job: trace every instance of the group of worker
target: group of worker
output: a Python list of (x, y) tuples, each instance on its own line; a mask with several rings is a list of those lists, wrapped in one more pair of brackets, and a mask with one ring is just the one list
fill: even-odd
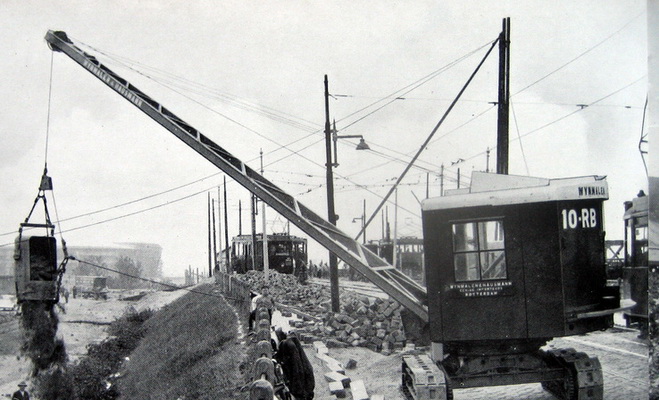
[[(286, 388), (295, 400), (312, 400), (314, 397), (315, 382), (313, 368), (309, 360), (297, 335), (294, 331), (285, 332), (279, 327), (274, 330), (271, 341), (273, 352), (273, 362), (280, 367), (283, 374), (283, 380)], [(251, 311), (249, 319), (249, 328), (251, 332), (253, 330), (257, 307), (264, 306), (267, 308), (272, 322), (272, 311), (274, 307), (274, 303), (268, 294), (266, 287), (261, 295), (252, 292), (252, 302)]]

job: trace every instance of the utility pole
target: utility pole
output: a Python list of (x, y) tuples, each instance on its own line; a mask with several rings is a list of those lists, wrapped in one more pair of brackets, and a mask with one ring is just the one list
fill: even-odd
[[(220, 267), (220, 263), (222, 262), (222, 203), (220, 200), (222, 197), (220, 191), (220, 187), (218, 184), (217, 189), (217, 244), (218, 254), (220, 254), (220, 258), (216, 261), (215, 266), (219, 271)], [(228, 265), (224, 265), (224, 272), (228, 271)]]
[[(262, 220), (263, 242), (263, 247), (262, 252), (263, 260), (264, 274), (266, 281), (269, 277), (269, 257), (267, 232), (266, 225), (266, 205), (264, 201), (262, 201)], [(263, 167), (263, 152), (260, 148), (260, 172), (262, 177), (264, 172)]]
[(395, 197), (394, 202), (394, 226), (392, 254), (392, 263), (395, 269), (397, 267), (398, 261), (397, 236), (398, 208), (397, 199), (398, 201), (397, 191), (398, 189), (396, 188), (394, 194)]
[(444, 194), (444, 164), (441, 164), (440, 179), (440, 196), (443, 196)]
[[(332, 142), (329, 109), (329, 98), (328, 79), (326, 74), (324, 78), (325, 114), (326, 118), (325, 123), (326, 168), (327, 201), (328, 207), (328, 222), (333, 225), (336, 225), (337, 217), (335, 213), (334, 202), (334, 195), (331, 146)], [(329, 256), (331, 307), (333, 312), (340, 312), (339, 294), (338, 265), (336, 255), (330, 251)]]
[(256, 198), (253, 193), (251, 196), (251, 223), (252, 249), (251, 253), (252, 265), (252, 269), (256, 271), (256, 263), (257, 259), (256, 254), (257, 245), (256, 232)]
[(224, 183), (223, 181), (224, 189), (224, 216), (225, 228), (224, 232), (225, 236), (225, 248), (226, 250), (225, 255), (225, 259), (228, 271), (230, 264), (229, 244), (228, 221), (227, 191), (226, 188), (226, 176), (224, 176)]
[(239, 232), (238, 234), (239, 236), (242, 235), (242, 209), (241, 200), (239, 200)]
[(502, 30), (499, 40), (499, 75), (498, 98), (498, 118), (497, 141), (497, 174), (508, 174), (509, 142), (509, 95), (510, 51), (510, 18), (504, 18), (502, 24)]
[(209, 276), (212, 276), (212, 249), (211, 242), (212, 244), (211, 235), (211, 211), (210, 192), (208, 192), (207, 195), (207, 201), (208, 223), (208, 264)]
[(362, 222), (363, 240), (363, 244), (366, 244), (366, 240), (365, 223), (366, 211), (365, 213), (366, 207), (366, 201), (367, 200), (363, 199), (363, 205)]
[(491, 148), (487, 147), (486, 154), (486, 172), (489, 172), (489, 168), (490, 154), (490, 149)]
[[(212, 208), (212, 227), (213, 227), (212, 231), (213, 243), (213, 269), (217, 267), (217, 241), (216, 232), (215, 209), (215, 203), (213, 198), (211, 201), (212, 205), (211, 210)], [(210, 269), (209, 272), (209, 277), (212, 277), (212, 269)]]
[(460, 186), (460, 168), (457, 168), (457, 187), (459, 190)]

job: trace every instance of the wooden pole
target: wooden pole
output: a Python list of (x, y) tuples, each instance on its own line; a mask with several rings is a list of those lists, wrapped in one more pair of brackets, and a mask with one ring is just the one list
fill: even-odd
[(225, 227), (224, 231), (225, 237), (225, 248), (226, 250), (225, 255), (225, 259), (227, 267), (227, 271), (229, 270), (230, 266), (229, 242), (228, 215), (227, 197), (226, 182), (226, 176), (224, 176), (224, 180), (223, 184), (224, 188), (224, 217)]
[[(220, 187), (219, 184), (217, 188), (218, 204), (217, 212), (218, 214), (218, 232), (217, 236), (218, 240), (218, 245), (217, 254), (220, 255), (218, 260), (216, 260), (215, 268), (218, 272), (220, 270), (219, 265), (222, 261), (221, 259), (222, 247), (222, 225), (221, 200), (220, 202), (221, 196)], [(227, 266), (225, 264), (224, 272), (228, 271), (227, 270)]]
[[(264, 276), (266, 280), (269, 279), (269, 256), (268, 241), (266, 225), (266, 204), (262, 200), (262, 225), (263, 239), (262, 254), (263, 260)], [(261, 148), (260, 153), (260, 164), (261, 168), (260, 170), (262, 177), (264, 172), (263, 169), (263, 152)]]
[(510, 62), (510, 18), (504, 18), (502, 22), (502, 30), (499, 41), (499, 74), (498, 97), (498, 119), (497, 142), (497, 174), (508, 174), (509, 142), (509, 84)]
[[(328, 222), (333, 225), (336, 225), (337, 218), (335, 212), (334, 204), (333, 167), (331, 153), (331, 133), (329, 109), (329, 100), (328, 79), (326, 74), (324, 79), (325, 97), (325, 114), (326, 118), (325, 123), (326, 166), (326, 179), (327, 193), (328, 215)], [(339, 292), (338, 263), (336, 255), (330, 251), (329, 254), (330, 286), (331, 308), (333, 312), (340, 312)]]
[(207, 206), (208, 218), (208, 264), (209, 276), (212, 276), (212, 239), (211, 234), (212, 236), (211, 225), (211, 206), (210, 191), (208, 194), (208, 202)]
[(210, 269), (209, 270), (209, 277), (212, 277), (212, 273), (215, 268), (217, 268), (217, 239), (215, 213), (215, 203), (214, 199), (211, 199), (212, 208), (211, 206), (212, 214), (212, 225), (213, 259), (213, 269)]

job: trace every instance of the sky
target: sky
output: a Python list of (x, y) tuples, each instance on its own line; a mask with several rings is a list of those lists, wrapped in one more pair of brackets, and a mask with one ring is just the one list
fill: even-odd
[[(340, 139), (335, 174), (336, 207), (339, 228), (354, 237), (360, 228), (364, 200), (367, 219), (421, 146), (499, 34), (503, 17), (511, 17), (511, 61), (510, 174), (551, 178), (606, 174), (611, 195), (605, 206), (606, 239), (622, 239), (623, 203), (647, 188), (646, 170), (639, 149), (647, 87), (647, 14), (645, 1), (358, 1), (307, 2), (303, 1), (64, 1), (56, 2), (0, 0), (0, 24), (5, 27), (0, 49), (2, 123), (0, 127), (0, 245), (9, 246), (32, 206), (45, 163), (55, 186), (48, 198), (51, 215), (69, 246), (111, 245), (126, 242), (160, 243), (166, 276), (180, 276), (187, 267), (208, 269), (207, 193), (215, 200), (223, 187), (223, 173), (63, 54), (51, 52), (43, 38), (49, 29), (64, 31), (78, 45), (252, 167), (260, 168), (259, 153), (263, 151), (264, 175), (321, 216), (326, 216), (323, 77), (329, 76), (330, 112), (341, 135), (363, 135), (371, 151), (355, 151), (356, 139)], [(393, 195), (386, 207), (390, 224), (399, 236), (421, 236), (420, 199), (439, 195), (441, 190), (468, 185), (471, 172), (495, 168), (498, 55), (493, 51), (399, 187), (396, 213)], [(249, 192), (227, 177), (229, 237), (239, 234), (238, 216), (242, 215), (242, 234), (250, 231)], [(287, 223), (272, 210), (267, 210), (267, 233), (286, 231)], [(381, 213), (366, 230), (368, 240), (382, 237)], [(312, 242), (309, 257), (316, 262), (328, 256), (325, 250)], [(43, 213), (35, 213), (31, 222), (43, 221)]]

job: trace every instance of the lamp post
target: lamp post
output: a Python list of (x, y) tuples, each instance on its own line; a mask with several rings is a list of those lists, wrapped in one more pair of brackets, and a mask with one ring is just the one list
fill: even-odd
[(363, 201), (363, 209), (362, 216), (360, 217), (354, 217), (352, 221), (354, 224), (357, 220), (361, 220), (362, 228), (362, 236), (363, 244), (366, 244), (365, 225), (364, 227), (365, 221), (365, 209), (366, 207), (365, 202), (365, 198)]
[[(333, 172), (333, 167), (338, 166), (336, 154), (336, 143), (339, 138), (361, 138), (360, 142), (357, 147), (357, 150), (366, 150), (370, 148), (365, 142), (362, 135), (351, 135), (339, 136), (334, 123), (334, 130), (330, 125), (329, 100), (328, 79), (327, 75), (324, 76), (325, 114), (325, 125), (326, 175), (327, 196), (328, 212), (328, 220), (332, 225), (336, 225), (338, 217), (335, 212), (334, 201)], [(331, 308), (333, 312), (340, 312), (339, 292), (338, 269), (338, 263), (336, 255), (330, 251), (329, 256)], [(334, 142), (334, 162), (332, 162), (332, 142)]]

